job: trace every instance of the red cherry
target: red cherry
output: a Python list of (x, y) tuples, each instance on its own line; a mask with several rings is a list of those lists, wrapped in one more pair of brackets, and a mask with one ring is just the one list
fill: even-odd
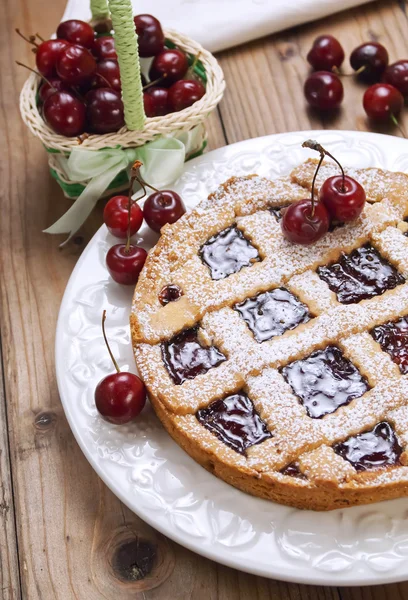
[(58, 134), (70, 137), (77, 136), (84, 132), (85, 128), (85, 120), (86, 112), (84, 103), (73, 95), (65, 91), (57, 91), (49, 96), (44, 103), (43, 110), (43, 117), (47, 124)]
[(60, 23), (57, 29), (57, 37), (66, 40), (72, 44), (77, 44), (89, 49), (93, 48), (95, 34), (93, 29), (90, 24), (80, 20), (73, 19)]
[(154, 17), (148, 14), (142, 14), (134, 17), (135, 26), (138, 37), (139, 56), (144, 57), (148, 57), (155, 56), (163, 50), (165, 38), (160, 22)]
[(169, 89), (169, 93), (168, 97), (170, 106), (173, 111), (180, 111), (192, 105), (204, 96), (205, 92), (205, 87), (199, 81), (193, 80), (179, 80), (172, 85)]
[(98, 88), (88, 92), (85, 99), (87, 106), (87, 120), (89, 128), (93, 133), (102, 134), (113, 132), (119, 130), (124, 124), (124, 108), (120, 92), (109, 88)]
[(311, 74), (306, 80), (304, 86), (304, 92), (307, 102), (313, 107), (322, 110), (331, 110), (339, 107), (343, 99), (344, 92), (342, 83), (339, 77), (333, 73), (324, 71), (318, 71)]
[(171, 111), (169, 103), (169, 90), (165, 88), (161, 87), (151, 86), (146, 92), (151, 98), (149, 106), (151, 107), (152, 114), (146, 116), (163, 116), (167, 114)]
[(95, 390), (95, 402), (97, 410), (106, 421), (117, 425), (128, 423), (137, 417), (145, 406), (146, 396), (145, 386), (138, 376), (128, 372), (117, 372), (109, 375), (102, 379), (98, 384)]
[(70, 45), (62, 51), (57, 63), (57, 73), (61, 80), (71, 85), (78, 85), (84, 83), (92, 77), (96, 70), (96, 61), (90, 52), (81, 46), (77, 45)]
[(162, 77), (161, 86), (168, 87), (178, 80), (183, 78), (188, 69), (188, 62), (185, 53), (176, 48), (174, 49), (166, 49), (156, 55), (151, 65), (149, 72), (149, 77), (152, 82)]
[(330, 222), (327, 210), (321, 202), (315, 203), (314, 210), (314, 214), (312, 217), (312, 204), (311, 199), (303, 199), (288, 206), (283, 212), (283, 216), (281, 222), (281, 226), (284, 237), (291, 242), (304, 245), (310, 245), (322, 238), (328, 231)]
[(151, 96), (146, 92), (143, 93), (144, 110), (146, 117), (151, 118), (155, 117), (156, 116), (154, 108), (154, 102)]
[(408, 97), (408, 60), (404, 59), (396, 62), (388, 66), (385, 71), (384, 76), (384, 81), (398, 89), (404, 97)]
[(117, 56), (114, 39), (112, 36), (102, 36), (95, 39), (93, 51), (98, 60), (102, 60), (111, 59), (117, 60)]
[(399, 114), (403, 107), (404, 101), (402, 94), (392, 85), (385, 83), (379, 83), (373, 85), (366, 90), (363, 99), (363, 105), (368, 117), (374, 120), (387, 120)]
[(127, 245), (123, 243), (112, 246), (106, 255), (106, 264), (112, 279), (118, 283), (126, 285), (135, 285), (137, 281), (146, 259), (147, 253), (143, 248), (130, 244), (127, 249)]
[[(126, 239), (128, 231), (128, 196), (115, 196), (110, 199), (105, 206), (103, 214), (103, 218), (106, 225), (111, 234), (120, 239)], [(140, 207), (136, 202), (132, 202), (130, 216), (130, 236), (134, 235), (141, 227), (143, 220), (143, 213)]]
[(40, 88), (38, 93), (39, 99), (42, 103), (51, 95), (57, 91), (65, 91), (69, 92), (70, 90), (69, 86), (57, 78), (48, 78), (48, 80), (43, 82)]
[(36, 65), (39, 72), (46, 77), (52, 77), (56, 75), (56, 66), (62, 51), (69, 47), (70, 44), (65, 40), (55, 39), (42, 42), (37, 48), (36, 53)]
[(361, 213), (364, 207), (366, 199), (366, 195), (363, 187), (354, 179), (348, 176), (337, 175), (329, 178), (325, 181), (320, 189), (319, 196), (319, 200), (324, 204), (328, 211), (331, 218), (343, 223), (355, 220)]
[(146, 201), (143, 208), (143, 215), (147, 223), (152, 230), (159, 232), (164, 225), (176, 222), (186, 211), (185, 207), (181, 198), (177, 193), (171, 190), (163, 190), (154, 193), (149, 196)]
[(335, 67), (340, 67), (344, 60), (344, 51), (338, 40), (333, 35), (323, 35), (318, 37), (314, 40), (313, 45), (307, 56), (307, 60), (316, 71), (331, 71)]
[(383, 73), (388, 64), (389, 59), (387, 50), (384, 46), (376, 42), (368, 42), (361, 45), (354, 49), (350, 57), (350, 63), (352, 68), (356, 71), (364, 67), (364, 68), (358, 76), (361, 80), (371, 82), (380, 80)]
[(120, 71), (119, 66), (117, 60), (110, 59), (102, 60), (97, 64), (95, 75), (93, 79), (93, 85), (96, 87), (110, 87), (116, 90), (121, 91), (121, 86)]

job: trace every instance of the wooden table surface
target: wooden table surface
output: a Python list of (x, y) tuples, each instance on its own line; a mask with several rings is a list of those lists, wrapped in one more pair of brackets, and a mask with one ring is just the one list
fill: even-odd
[[(258, 600), (401, 600), (408, 597), (408, 583), (368, 588), (320, 588), (272, 581), (238, 572), (202, 558), (158, 534), (122, 505), (94, 473), (75, 441), (63, 413), (57, 390), (54, 363), (54, 332), (60, 302), (69, 277), (80, 254), (102, 222), (102, 201), (74, 242), (60, 252), (57, 239), (40, 232), (70, 206), (48, 173), (46, 154), (20, 120), (17, 95), (27, 74), (13, 63), (16, 59), (32, 65), (33, 57), (28, 46), (14, 32), (15, 27), (49, 36), (62, 16), (64, 0), (4, 0), (0, 23), (1, 105), (0, 123), (2, 135), (0, 230), (1, 289), (0, 438), (0, 599), (59, 600), (143, 599), (150, 600)], [(366, 130), (368, 126), (362, 107), (363, 88), (350, 77), (344, 79), (345, 99), (342, 111), (327, 119), (306, 109), (301, 88), (308, 69), (305, 57), (313, 39), (324, 32), (336, 35), (348, 52), (363, 41), (378, 40), (388, 47), (391, 61), (408, 57), (408, 24), (405, 0), (377, 2), (219, 54), (228, 87), (218, 111), (209, 118), (209, 149), (253, 137), (292, 130), (329, 128)], [(408, 110), (401, 120), (408, 131)], [(399, 135), (395, 129), (381, 128), (383, 132)]]

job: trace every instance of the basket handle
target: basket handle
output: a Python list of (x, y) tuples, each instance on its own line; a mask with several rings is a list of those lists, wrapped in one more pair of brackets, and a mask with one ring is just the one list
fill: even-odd
[(109, 17), (109, 9), (107, 0), (91, 0), (90, 5), (92, 16), (93, 21), (103, 20)]
[(133, 16), (133, 12), (131, 0), (109, 0), (109, 6), (114, 32), (115, 45), (119, 64), (122, 88), (122, 98), (124, 106), (124, 114), (126, 126), (130, 130), (142, 130), (145, 122), (145, 116), (143, 98), (143, 91), (141, 77), (137, 36)]

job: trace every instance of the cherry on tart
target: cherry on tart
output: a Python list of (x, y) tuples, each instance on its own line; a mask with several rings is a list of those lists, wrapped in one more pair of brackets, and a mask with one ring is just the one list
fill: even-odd
[(102, 36), (94, 40), (93, 52), (98, 60), (102, 60), (111, 59), (117, 60), (117, 56), (114, 39), (112, 36)]
[(389, 59), (387, 50), (384, 46), (376, 42), (367, 42), (355, 48), (350, 56), (350, 64), (354, 71), (356, 71), (360, 79), (367, 82), (372, 82), (379, 81), (387, 66)]
[(78, 136), (85, 131), (86, 117), (86, 111), (84, 103), (67, 91), (58, 91), (48, 96), (44, 103), (42, 113), (45, 122), (58, 134), (70, 137)]
[(404, 100), (402, 95), (398, 89), (387, 83), (378, 83), (368, 88), (365, 93), (363, 99), (363, 103), (364, 109), (370, 119), (382, 121), (386, 121), (390, 119), (395, 123), (396, 121), (395, 117), (400, 113), (404, 105)]
[(354, 179), (345, 175), (343, 171), (343, 175), (333, 176), (327, 179), (320, 188), (319, 199), (326, 207), (332, 219), (344, 223), (357, 219), (364, 207), (366, 199), (366, 195), (363, 187)]
[(124, 109), (120, 91), (107, 88), (98, 88), (88, 92), (85, 98), (87, 106), (87, 111), (86, 109), (88, 127), (91, 132), (99, 134), (103, 134), (113, 132), (118, 130), (125, 124), (124, 119)]
[(163, 50), (165, 38), (160, 22), (154, 16), (147, 14), (141, 14), (134, 17), (135, 26), (138, 37), (138, 41), (139, 53), (141, 57), (150, 57), (155, 56)]
[(304, 94), (307, 101), (312, 107), (323, 111), (332, 110), (338, 108), (343, 100), (344, 92), (342, 83), (339, 77), (334, 73), (326, 71), (318, 71), (311, 74), (306, 80), (304, 86)]
[(168, 101), (172, 111), (180, 111), (192, 105), (204, 96), (205, 92), (205, 88), (202, 83), (196, 80), (179, 80), (170, 87), (168, 93)]
[(161, 86), (168, 87), (178, 80), (183, 78), (188, 69), (188, 62), (185, 53), (176, 48), (174, 49), (166, 49), (156, 55), (151, 65), (149, 72), (149, 77), (151, 81), (162, 79)]
[(309, 245), (314, 243), (323, 237), (328, 232), (329, 226), (329, 215), (325, 206), (321, 203), (316, 203), (309, 199), (305, 199), (295, 202), (284, 209), (281, 224), (282, 231), (285, 238), (290, 242), (303, 245)]
[(143, 220), (143, 213), (139, 205), (135, 202), (131, 202), (130, 213), (130, 226), (129, 224), (129, 215), (128, 198), (127, 196), (119, 195), (111, 198), (105, 206), (103, 214), (104, 221), (110, 233), (120, 239), (127, 239), (128, 229), (130, 227), (130, 236), (134, 235), (141, 227)]
[(73, 19), (62, 22), (57, 29), (57, 38), (64, 39), (73, 44), (77, 44), (89, 49), (93, 49), (95, 35), (94, 31), (90, 24), (80, 20)]
[(404, 97), (408, 97), (408, 60), (404, 59), (396, 62), (388, 66), (385, 70), (383, 80), (387, 83), (397, 88)]
[(84, 83), (94, 75), (96, 70), (96, 61), (89, 51), (81, 46), (77, 45), (69, 45), (68, 47), (62, 50), (58, 59), (56, 67), (58, 76), (63, 81), (71, 85), (79, 85)]
[(55, 39), (42, 42), (36, 49), (36, 65), (39, 72), (45, 77), (49, 78), (55, 76), (57, 71), (56, 70), (57, 63), (63, 50), (69, 47), (70, 44), (65, 40)]
[(111, 59), (106, 59), (98, 62), (92, 84), (95, 87), (109, 87), (117, 91), (121, 91), (121, 82), (119, 65), (117, 60)]
[(159, 233), (162, 227), (166, 224), (170, 224), (176, 222), (186, 211), (185, 207), (181, 198), (177, 193), (171, 190), (163, 190), (161, 191), (156, 191), (147, 198), (143, 208), (143, 215), (146, 222), (150, 228)]
[(345, 57), (343, 48), (337, 39), (331, 35), (323, 35), (316, 38), (307, 56), (308, 61), (315, 71), (331, 71), (334, 67), (339, 68), (343, 62)]
[(145, 406), (146, 396), (145, 386), (139, 377), (132, 373), (128, 372), (121, 372), (110, 348), (106, 335), (104, 326), (106, 318), (106, 311), (103, 311), (102, 322), (102, 327), (104, 339), (109, 353), (115, 368), (116, 372), (104, 377), (98, 384), (95, 389), (95, 404), (98, 411), (105, 420), (114, 424), (125, 424), (135, 419), (140, 413)]

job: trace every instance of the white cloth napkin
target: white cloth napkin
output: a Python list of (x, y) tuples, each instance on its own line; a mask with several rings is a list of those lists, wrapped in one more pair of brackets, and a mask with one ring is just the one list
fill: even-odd
[[(369, 1), (370, 0), (132, 0), (135, 14), (149, 13), (157, 17), (165, 27), (172, 28), (191, 37), (202, 44), (206, 49), (215, 52), (303, 23), (318, 19)], [(83, 0), (69, 0), (63, 19), (77, 18), (86, 20), (90, 18), (89, 1)]]

